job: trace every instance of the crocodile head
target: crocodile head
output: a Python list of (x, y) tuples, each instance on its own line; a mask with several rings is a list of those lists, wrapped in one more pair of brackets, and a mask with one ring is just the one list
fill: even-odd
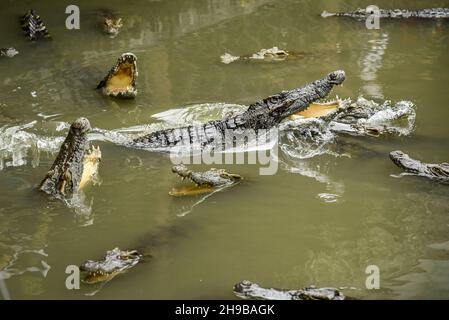
[(327, 76), (321, 79), (317, 80), (302, 87), (288, 91), (284, 91), (278, 94), (273, 95), (260, 101), (249, 107), (248, 112), (253, 113), (259, 112), (264, 113), (269, 112), (270, 118), (274, 123), (278, 123), (284, 119), (292, 115), (305, 110), (313, 103), (325, 98), (331, 91), (334, 85), (341, 85), (345, 79), (345, 72), (341, 70), (337, 70), (328, 74)]
[(102, 25), (103, 31), (108, 34), (112, 36), (116, 36), (120, 31), (120, 30), (123, 26), (123, 22), (122, 18), (110, 17), (104, 17)]
[(118, 248), (115, 248), (107, 252), (103, 260), (97, 261), (89, 260), (80, 265), (79, 269), (82, 273), (82, 281), (89, 284), (94, 284), (100, 282), (108, 281), (120, 274), (123, 273), (137, 264), (140, 260), (142, 256), (137, 250), (125, 250), (123, 251)]
[(97, 89), (102, 89), (103, 94), (115, 97), (124, 98), (133, 98), (137, 95), (136, 80), (138, 74), (137, 67), (137, 57), (131, 53), (123, 53), (104, 79), (98, 84)]
[(217, 188), (221, 187), (230, 186), (238, 182), (243, 179), (240, 175), (226, 172), (224, 169), (219, 169), (211, 168), (210, 170), (201, 172), (189, 170), (185, 165), (181, 164), (172, 167), (172, 172), (178, 174), (183, 180), (187, 178), (197, 186), (193, 188), (174, 189), (170, 190), (169, 194), (173, 196), (181, 196), (212, 192), (213, 188)]
[(406, 154), (400, 150), (396, 150), (389, 153), (390, 158), (393, 162), (395, 164), (399, 167), (407, 171), (412, 172), (419, 173), (422, 169), (422, 164), (421, 162), (411, 158)]

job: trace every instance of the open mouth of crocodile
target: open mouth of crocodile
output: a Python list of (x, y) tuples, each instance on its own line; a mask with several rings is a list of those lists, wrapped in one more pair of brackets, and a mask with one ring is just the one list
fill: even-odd
[(114, 66), (109, 72), (107, 76), (101, 81), (97, 87), (97, 89), (102, 89), (103, 94), (115, 97), (124, 98), (134, 98), (137, 94), (136, 83), (136, 79), (138, 74), (137, 69), (137, 58), (134, 54), (130, 53), (125, 53), (120, 56), (117, 62)]
[(289, 117), (290, 120), (293, 120), (305, 118), (316, 118), (325, 117), (336, 112), (340, 108), (344, 106), (344, 101), (337, 98), (337, 99), (326, 101), (319, 101), (311, 103), (306, 109), (300, 112), (294, 114)]
[(175, 187), (169, 191), (169, 195), (177, 197), (199, 195), (199, 194), (210, 193), (217, 189), (231, 186), (241, 181), (243, 177), (237, 174), (227, 172), (223, 169), (218, 169), (212, 168), (207, 171), (201, 172), (190, 171), (182, 164), (173, 167), (172, 172), (177, 174), (183, 181), (187, 179), (195, 185)]

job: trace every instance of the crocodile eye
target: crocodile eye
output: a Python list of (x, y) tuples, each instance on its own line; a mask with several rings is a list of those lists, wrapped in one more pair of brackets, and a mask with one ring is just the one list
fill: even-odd
[(279, 104), (280, 99), (281, 100), (279, 95), (273, 95), (275, 96), (270, 96), (272, 97), (267, 98), (266, 102), (268, 105), (269, 106), (275, 105)]

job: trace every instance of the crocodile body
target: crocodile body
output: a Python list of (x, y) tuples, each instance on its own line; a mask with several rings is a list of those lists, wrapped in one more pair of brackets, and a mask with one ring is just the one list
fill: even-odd
[(213, 143), (217, 141), (225, 141), (226, 133), (243, 133), (247, 130), (252, 130), (256, 132), (259, 130), (267, 130), (277, 125), (286, 118), (293, 114), (307, 109), (310, 104), (326, 97), (330, 92), (334, 85), (340, 85), (345, 79), (345, 75), (344, 71), (339, 70), (330, 73), (323, 78), (296, 89), (281, 92), (259, 101), (249, 106), (246, 111), (233, 117), (222, 120), (210, 121), (204, 124), (157, 131), (134, 139), (125, 145), (130, 147), (146, 149), (150, 149), (169, 148), (179, 146), (186, 146), (198, 144), (202, 147)]
[(269, 289), (260, 287), (259, 285), (246, 280), (242, 281), (235, 285), (233, 290), (236, 296), (245, 299), (281, 300), (345, 300), (346, 298), (340, 291), (334, 288), (323, 288), (307, 287), (302, 289), (292, 290), (279, 289), (269, 288)]
[(378, 14), (368, 8), (366, 9), (358, 9), (354, 11), (346, 12), (342, 12), (332, 13), (325, 11), (320, 15), (323, 17), (330, 17), (334, 16), (339, 17), (346, 17), (353, 18), (359, 20), (365, 20), (375, 14), (376, 17), (382, 18), (401, 19), (406, 18), (429, 19), (449, 19), (449, 8), (433, 8), (429, 9), (413, 10), (395, 9), (391, 10), (387, 9), (379, 9)]
[(101, 155), (100, 150), (94, 148), (91, 154), (88, 154), (89, 148), (89, 142), (86, 134), (92, 129), (88, 120), (84, 118), (78, 118), (73, 122), (56, 158), (53, 164), (43, 180), (40, 184), (39, 190), (60, 198), (77, 192), (80, 187), (84, 186), (95, 172), (98, 166), (98, 162)]
[(414, 159), (410, 157), (402, 151), (397, 150), (390, 152), (390, 158), (393, 162), (395, 164), (407, 172), (421, 176), (444, 183), (449, 183), (449, 163), (434, 164), (424, 163), (418, 160)]
[(0, 48), (0, 56), (5, 56), (9, 58), (11, 58), (20, 53), (14, 48), (10, 47), (11, 48)]
[(136, 81), (138, 75), (137, 66), (137, 57), (131, 53), (123, 53), (118, 59), (115, 65), (111, 69), (104, 79), (98, 84), (97, 89), (101, 89), (103, 94), (106, 95), (119, 98), (133, 98), (137, 96)]
[(47, 39), (51, 38), (51, 37), (45, 25), (39, 15), (33, 10), (29, 10), (24, 16), (22, 16), (20, 20), (22, 28), (25, 33), (30, 40), (35, 41), (41, 39)]

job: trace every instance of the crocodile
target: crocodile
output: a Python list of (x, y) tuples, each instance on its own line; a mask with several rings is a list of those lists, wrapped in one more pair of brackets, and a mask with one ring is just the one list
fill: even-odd
[(230, 133), (233, 137), (246, 131), (252, 130), (257, 133), (260, 130), (267, 130), (276, 126), (285, 119), (291, 115), (307, 109), (310, 104), (326, 97), (335, 85), (340, 85), (345, 79), (345, 71), (339, 70), (330, 73), (321, 79), (315, 81), (298, 88), (272, 95), (249, 106), (246, 111), (234, 116), (228, 117), (223, 120), (215, 120), (207, 122), (203, 124), (160, 130), (132, 139), (122, 144), (128, 147), (144, 149), (153, 149), (164, 150), (179, 146), (191, 146), (198, 145), (203, 148), (219, 141), (223, 142), (226, 134)]
[(449, 18), (449, 8), (436, 8), (415, 10), (395, 9), (385, 9), (373, 10), (369, 7), (365, 9), (358, 9), (354, 11), (346, 12), (338, 12), (334, 13), (325, 11), (320, 15), (325, 18), (334, 16), (341, 17), (347, 17), (356, 19), (361, 21), (373, 16), (381, 18), (402, 19), (402, 18), (431, 19), (445, 19)]
[(10, 48), (0, 48), (0, 56), (5, 56), (9, 58), (11, 58), (18, 54), (19, 54), (19, 50), (18, 52), (15, 48), (12, 47), (8, 47)]
[(137, 66), (137, 57), (132, 53), (123, 53), (118, 59), (115, 65), (111, 69), (104, 79), (98, 84), (97, 89), (102, 89), (102, 93), (109, 96), (121, 98), (135, 98), (137, 94), (136, 81), (138, 75)]
[(291, 120), (302, 118), (319, 118), (327, 122), (330, 130), (337, 133), (359, 136), (364, 136), (364, 135), (377, 137), (383, 135), (396, 135), (407, 134), (412, 128), (404, 128), (404, 124), (413, 127), (415, 112), (413, 103), (409, 101), (400, 101), (394, 104), (387, 100), (380, 104), (370, 100), (360, 97), (354, 102), (349, 98), (345, 99), (341, 99), (337, 98), (326, 102), (314, 102), (305, 110), (290, 116)]
[(120, 250), (118, 247), (106, 252), (106, 254), (103, 259), (98, 261), (90, 260), (86, 261), (79, 266), (79, 268), (82, 273), (81, 280), (88, 285), (111, 280), (118, 275), (123, 273), (137, 264), (141, 260), (142, 256), (137, 250)]
[(413, 174), (425, 177), (442, 183), (449, 184), (449, 163), (434, 164), (424, 163), (418, 160), (411, 158), (410, 156), (399, 150), (391, 151), (389, 155), (394, 164), (404, 170), (408, 173)]
[(291, 290), (284, 289), (264, 288), (261, 287), (257, 284), (247, 280), (245, 280), (236, 284), (233, 289), (234, 294), (238, 297), (245, 299), (281, 300), (346, 300), (345, 295), (335, 288), (324, 288), (306, 287), (301, 289)]
[(33, 10), (29, 10), (26, 14), (22, 16), (20, 20), (23, 31), (25, 32), (29, 40), (35, 41), (41, 39), (50, 39), (51, 37), (47, 29), (40, 16)]
[(284, 50), (277, 47), (273, 47), (268, 49), (262, 49), (258, 52), (248, 55), (238, 56), (234, 56), (228, 53), (224, 53), (224, 54), (220, 56), (221, 62), (225, 64), (229, 64), (236, 61), (263, 61), (268, 62), (277, 61), (281, 61), (293, 59), (300, 59), (306, 56), (306, 52), (296, 52)]
[(97, 20), (97, 22), (102, 31), (107, 34), (113, 37), (117, 36), (123, 26), (123, 19), (116, 13), (111, 10), (107, 9), (101, 9), (96, 12)]
[(182, 196), (199, 194), (212, 192), (215, 188), (222, 188), (232, 186), (244, 179), (240, 175), (226, 172), (224, 169), (220, 169), (212, 168), (206, 171), (201, 172), (199, 171), (191, 171), (183, 164), (179, 164), (172, 167), (172, 172), (178, 174), (183, 180), (187, 178), (195, 184), (195, 187), (173, 188), (169, 193), (169, 195), (176, 196)]
[(99, 148), (92, 147), (90, 150), (87, 134), (91, 129), (90, 122), (85, 118), (77, 118), (71, 125), (66, 138), (62, 144), (58, 154), (50, 169), (40, 184), (38, 189), (58, 198), (63, 198), (68, 195), (76, 193), (79, 189), (85, 186), (96, 174), (98, 169), (98, 165), (101, 158), (101, 152)]

